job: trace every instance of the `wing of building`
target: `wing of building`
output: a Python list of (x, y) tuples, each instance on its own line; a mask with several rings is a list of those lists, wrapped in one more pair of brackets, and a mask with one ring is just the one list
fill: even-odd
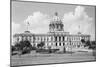
[(79, 33), (74, 35), (69, 33), (70, 32), (65, 32), (64, 29), (64, 25), (62, 21), (59, 17), (57, 11), (54, 16), (50, 22), (49, 27), (49, 32), (48, 32), (45, 34), (36, 34), (32, 33), (29, 31), (25, 31), (24, 33), (16, 34), (13, 35), (13, 44), (14, 44), (21, 41), (22, 40), (27, 40), (31, 42), (29, 43), (33, 44), (31, 45), (37, 47), (37, 44), (41, 43), (39, 42), (44, 42), (45, 44), (45, 48), (48, 48), (46, 47), (51, 46), (52, 49), (58, 48), (59, 49), (63, 47), (69, 48), (71, 46), (73, 48), (79, 48), (84, 47), (84, 46), (81, 41), (83, 38), (85, 41), (90, 40), (90, 35), (82, 34), (79, 32)]

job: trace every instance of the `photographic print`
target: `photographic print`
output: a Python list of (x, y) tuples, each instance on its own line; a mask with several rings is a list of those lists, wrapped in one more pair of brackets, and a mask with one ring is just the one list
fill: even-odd
[(44, 2), (26, 1), (17, 1), (12, 0), (11, 3), (11, 39), (11, 52), (10, 58), (11, 62), (11, 66), (24, 66), (50, 64), (71, 63), (86, 62), (96, 61), (96, 6), (92, 5), (71, 4), (63, 3), (54, 3)]

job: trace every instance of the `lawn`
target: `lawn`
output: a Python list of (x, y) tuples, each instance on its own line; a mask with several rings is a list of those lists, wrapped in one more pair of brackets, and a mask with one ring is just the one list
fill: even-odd
[(32, 50), (30, 54), (26, 54), (19, 56), (17, 55), (11, 56), (11, 66), (27, 65), (31, 65), (46, 64), (59, 63), (63, 63), (76, 62), (91, 61), (95, 61), (96, 60), (95, 57), (95, 55), (94, 57), (92, 52), (82, 52), (68, 53), (69, 52), (63, 53), (55, 53), (57, 54), (53, 53), (49, 54), (44, 54), (36, 53), (33, 51)]

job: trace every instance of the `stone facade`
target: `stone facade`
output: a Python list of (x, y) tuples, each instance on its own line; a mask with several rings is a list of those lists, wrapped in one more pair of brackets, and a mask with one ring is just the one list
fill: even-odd
[(20, 42), (22, 40), (26, 40), (31, 41), (29, 42), (33, 45), (31, 46), (36, 46), (37, 48), (37, 44), (41, 43), (39, 42), (44, 42), (45, 44), (45, 48), (49, 46), (51, 46), (52, 49), (64, 47), (69, 48), (71, 46), (73, 48), (80, 48), (84, 46), (81, 42), (81, 39), (84, 39), (85, 41), (90, 40), (90, 35), (87, 35), (79, 33), (75, 35), (68, 33), (70, 32), (65, 32), (63, 27), (64, 27), (63, 23), (59, 17), (58, 18), (58, 13), (56, 12), (54, 17), (53, 18), (50, 22), (49, 27), (49, 32), (46, 33), (48, 34), (36, 34), (29, 32), (31, 31), (26, 31), (23, 33), (13, 35), (13, 44), (17, 43), (15, 42)]

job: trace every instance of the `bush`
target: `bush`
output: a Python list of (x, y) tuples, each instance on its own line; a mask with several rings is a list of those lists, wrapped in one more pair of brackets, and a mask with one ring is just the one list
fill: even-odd
[(37, 49), (36, 52), (41, 53), (54, 53), (60, 49)]
[(15, 46), (20, 53), (23, 54), (30, 53), (31, 49), (32, 51), (32, 46), (30, 42), (26, 40), (27, 41), (20, 41), (20, 42), (15, 44)]
[(11, 46), (11, 52), (16, 51), (16, 47), (15, 46)]
[(36, 50), (37, 48), (33, 46), (32, 49), (32, 50)]
[(42, 49), (45, 44), (44, 42), (39, 43), (41, 44), (37, 44), (37, 47)]

